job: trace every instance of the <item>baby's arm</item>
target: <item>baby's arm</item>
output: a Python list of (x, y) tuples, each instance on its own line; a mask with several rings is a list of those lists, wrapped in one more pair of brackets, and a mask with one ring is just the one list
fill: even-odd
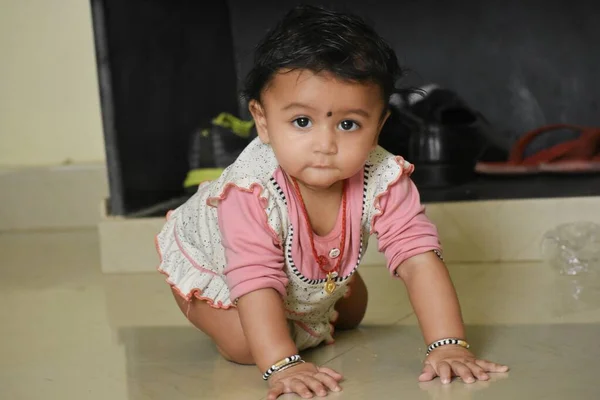
[(275, 233), (270, 231), (265, 212), (259, 201), (260, 188), (256, 186), (253, 193), (245, 192), (238, 189), (230, 189), (220, 204), (218, 210), (219, 225), (226, 257), (227, 265), (224, 271), (230, 291), (232, 301), (237, 300), (238, 309), (243, 329), (254, 360), (261, 371), (265, 371), (276, 362), (286, 357), (297, 354), (297, 349), (290, 336), (284, 312), (282, 297), (286, 295), (287, 277), (284, 271), (284, 258)]
[(429, 344), (443, 338), (465, 338), (465, 332), (459, 302), (453, 285), (446, 267), (436, 254), (430, 251), (412, 257), (403, 262), (396, 270), (396, 274), (402, 279), (406, 286), (410, 300), (420, 325), (425, 342)]
[(256, 290), (244, 295), (238, 300), (238, 308), (243, 330), (258, 368), (263, 372), (278, 361), (292, 355), (299, 353), (290, 335), (281, 296), (278, 292), (270, 288)]
[[(404, 281), (414, 310), (420, 325), (426, 344), (430, 344), (442, 339), (452, 338), (465, 339), (465, 331), (457, 296), (446, 266), (432, 251), (411, 257), (403, 262), (396, 270), (399, 277)], [(470, 351), (458, 345), (444, 345), (434, 350), (427, 356), (422, 373), (419, 378), (420, 381), (429, 381), (439, 376), (443, 383), (449, 383), (453, 375), (461, 377), (464, 382), (472, 383), (478, 380), (489, 380), (488, 372), (505, 372), (509, 369), (503, 365), (476, 358)]]
[[(403, 177), (381, 198), (380, 205), (382, 213), (373, 223), (378, 236), (380, 248), (386, 255), (390, 272), (404, 282), (427, 345), (447, 338), (465, 339), (465, 331), (457, 295), (446, 267), (434, 251), (441, 251), (436, 228), (424, 214), (424, 208), (420, 202), (418, 191), (413, 182), (407, 177)], [(419, 379), (424, 382), (439, 376), (445, 383), (449, 382), (453, 374), (461, 377), (466, 382), (474, 382), (476, 378), (482, 380), (490, 379), (486, 372), (505, 372), (507, 367), (483, 360), (478, 360), (469, 350), (457, 345), (444, 345), (432, 351), (425, 361), (425, 367)]]
[(400, 277), (406, 285), (415, 312), (419, 320), (424, 338), (427, 344), (443, 338), (464, 338), (464, 329), (457, 296), (445, 265), (433, 251), (441, 251), (436, 227), (426, 216), (415, 185), (407, 176), (400, 178), (380, 200), (381, 214), (375, 219), (374, 227), (378, 235), (380, 250), (384, 252), (388, 261), (388, 268), (395, 277)]
[[(227, 264), (224, 270), (232, 301), (237, 300), (238, 312), (248, 347), (258, 368), (263, 373), (280, 360), (298, 354), (298, 350), (291, 336), (285, 314), (283, 299), (286, 295), (287, 277), (284, 271), (284, 261), (283, 252), (277, 236), (268, 226), (265, 210), (258, 199), (260, 188), (256, 187), (253, 193), (232, 189), (228, 191), (226, 198), (221, 201), (218, 210), (219, 223)], [(309, 363), (304, 363), (275, 374), (269, 380), (270, 390), (268, 399), (273, 399), (285, 392), (292, 392), (302, 395), (326, 393), (326, 388), (335, 391), (342, 376), (326, 368), (321, 368)]]

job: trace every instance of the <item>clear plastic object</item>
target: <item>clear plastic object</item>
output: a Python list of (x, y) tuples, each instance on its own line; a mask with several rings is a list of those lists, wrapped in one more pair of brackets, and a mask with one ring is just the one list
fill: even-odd
[(571, 223), (563, 224), (549, 231), (544, 235), (542, 243), (542, 253), (545, 260), (557, 269), (561, 275), (571, 275), (569, 276), (600, 272), (600, 225), (590, 222), (577, 222)]
[(544, 234), (541, 245), (542, 255), (546, 262), (554, 268), (559, 274), (555, 276), (554, 283), (551, 289), (555, 313), (561, 316), (566, 314), (600, 308), (600, 225), (589, 222), (574, 222), (560, 225)]

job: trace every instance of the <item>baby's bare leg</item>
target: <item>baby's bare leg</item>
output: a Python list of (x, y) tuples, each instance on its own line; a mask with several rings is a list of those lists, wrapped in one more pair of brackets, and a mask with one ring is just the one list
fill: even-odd
[(173, 290), (173, 294), (180, 309), (192, 324), (211, 338), (217, 347), (218, 351), (228, 360), (240, 364), (255, 364), (244, 334), (238, 312), (236, 308), (223, 309), (219, 309), (212, 307), (204, 301), (193, 298), (189, 303)]
[(335, 329), (342, 330), (354, 329), (359, 325), (364, 317), (366, 311), (368, 300), (368, 294), (366, 286), (360, 275), (356, 272), (353, 277), (353, 279), (349, 284), (350, 293), (349, 297), (340, 299), (335, 305), (335, 309), (339, 314), (335, 324)]
[[(219, 309), (212, 307), (206, 302), (193, 298), (189, 303), (173, 290), (174, 297), (180, 309), (192, 324), (211, 338), (219, 351), (227, 360), (241, 364), (255, 364), (242, 328), (237, 308)], [(344, 330), (356, 328), (362, 320), (366, 312), (368, 296), (366, 286), (360, 275), (356, 273), (350, 285), (350, 296), (342, 299), (336, 303), (335, 308), (339, 315), (335, 323), (336, 330)]]

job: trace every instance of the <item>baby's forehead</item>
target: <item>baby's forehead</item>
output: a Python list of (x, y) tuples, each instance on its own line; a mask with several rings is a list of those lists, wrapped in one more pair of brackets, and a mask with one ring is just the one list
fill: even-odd
[(313, 85), (317, 82), (324, 86), (335, 86), (358, 87), (381, 90), (383, 89), (379, 83), (377, 83), (375, 78), (366, 76), (360, 79), (344, 76), (328, 70), (320, 70), (316, 71), (309, 69), (299, 68), (295, 69), (283, 68), (274, 72), (266, 85), (265, 90), (274, 85), (285, 83), (298, 87), (301, 86)]
[(382, 99), (382, 88), (377, 84), (371, 81), (361, 82), (344, 78), (327, 71), (314, 72), (309, 70), (285, 70), (275, 74), (264, 92), (265, 100), (272, 103), (285, 104), (285, 108), (296, 108), (300, 105), (316, 108), (326, 113), (335, 112), (335, 108), (351, 109), (380, 107), (380, 103)]

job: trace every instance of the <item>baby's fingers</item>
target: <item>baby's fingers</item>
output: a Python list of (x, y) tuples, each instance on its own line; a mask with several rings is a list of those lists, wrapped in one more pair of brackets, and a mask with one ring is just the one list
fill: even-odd
[(284, 384), (281, 382), (277, 382), (268, 392), (267, 396), (267, 400), (276, 400), (280, 395), (284, 394), (285, 390)]
[(320, 372), (314, 376), (317, 379), (325, 385), (329, 390), (334, 391), (336, 392), (341, 390), (341, 389), (337, 381), (331, 376), (330, 375), (323, 372)]
[(509, 370), (508, 366), (491, 362), (486, 360), (477, 359), (475, 362), (478, 366), (482, 368), (485, 372), (505, 372)]
[(328, 391), (327, 390), (323, 384), (316, 376), (314, 377), (310, 377), (306, 376), (303, 380), (306, 385), (311, 391), (317, 395), (317, 396), (322, 397), (326, 396)]
[(447, 384), (451, 382), (452, 378), (452, 369), (450, 365), (446, 362), (443, 361), (438, 363), (436, 367), (438, 376), (439, 376), (443, 384)]
[(471, 370), (468, 366), (461, 362), (456, 361), (452, 363), (452, 368), (456, 376), (458, 376), (466, 383), (471, 383), (475, 382), (475, 379)]
[(330, 376), (334, 379), (339, 382), (340, 381), (343, 379), (343, 376), (337, 372), (327, 367), (317, 367), (318, 371), (326, 374)]
[(430, 364), (426, 364), (423, 369), (421, 374), (418, 378), (420, 382), (424, 382), (433, 380), (437, 375), (436, 371), (435, 370)]
[(289, 385), (288, 385), (291, 390), (285, 392), (291, 392), (296, 393), (303, 398), (310, 398), (314, 397), (312, 392), (308, 387), (306, 383), (298, 379), (293, 379)]
[(487, 374), (486, 374), (485, 370), (478, 365), (473, 362), (467, 362), (466, 364), (469, 368), (475, 377), (479, 380), (484, 380), (484, 381), (489, 379), (489, 375)]
[(267, 395), (267, 400), (275, 400), (281, 395), (285, 393), (296, 393), (300, 396), (304, 398), (313, 398), (313, 393), (307, 386), (304, 382), (298, 379), (293, 379), (285, 383), (281, 382), (277, 382), (269, 391)]

